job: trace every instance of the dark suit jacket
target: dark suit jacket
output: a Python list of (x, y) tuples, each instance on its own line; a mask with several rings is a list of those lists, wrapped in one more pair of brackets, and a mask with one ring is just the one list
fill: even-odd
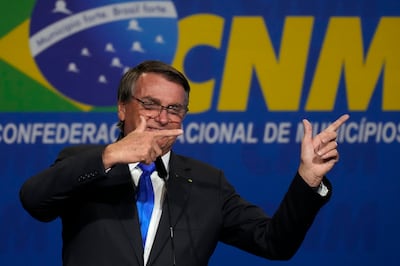
[[(206, 265), (219, 240), (264, 258), (285, 260), (291, 258), (299, 247), (316, 214), (329, 197), (322, 197), (316, 193), (296, 174), (277, 212), (270, 218), (259, 208), (249, 203), (239, 196), (228, 182), (222, 171), (198, 161), (172, 153), (170, 160), (170, 176), (168, 182), (168, 201), (164, 202), (162, 216), (149, 259), (148, 265), (173, 265), (173, 256), (178, 266), (187, 266)], [(127, 165), (116, 165), (106, 174), (101, 157), (104, 146), (96, 145), (86, 145), (64, 149), (51, 167), (27, 180), (21, 189), (20, 196), (23, 206), (32, 216), (41, 221), (50, 221), (58, 217), (62, 219), (63, 253), (63, 265), (83, 266), (118, 265), (143, 265), (143, 251), (135, 202), (135, 188)], [(170, 235), (170, 225), (174, 230), (173, 244)], [(323, 181), (330, 188), (329, 181)]]

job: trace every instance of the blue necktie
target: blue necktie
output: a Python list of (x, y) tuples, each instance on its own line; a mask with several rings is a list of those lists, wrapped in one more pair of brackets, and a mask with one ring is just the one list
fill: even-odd
[(150, 176), (155, 169), (155, 165), (156, 164), (152, 163), (148, 165), (141, 163), (138, 166), (143, 172), (139, 180), (137, 195), (137, 207), (142, 237), (142, 241), (143, 247), (145, 246), (146, 238), (149, 225), (154, 205), (154, 193), (152, 184)]

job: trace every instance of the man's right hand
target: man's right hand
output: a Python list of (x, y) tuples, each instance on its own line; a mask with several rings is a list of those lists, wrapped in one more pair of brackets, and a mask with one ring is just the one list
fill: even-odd
[(148, 164), (154, 161), (157, 157), (162, 155), (168, 151), (178, 136), (184, 133), (182, 129), (169, 129), (154, 131), (146, 131), (146, 120), (144, 117), (140, 117), (141, 121), (137, 128), (118, 141), (107, 146), (104, 151), (102, 156), (105, 169), (109, 168), (118, 163), (125, 163), (143, 162)]

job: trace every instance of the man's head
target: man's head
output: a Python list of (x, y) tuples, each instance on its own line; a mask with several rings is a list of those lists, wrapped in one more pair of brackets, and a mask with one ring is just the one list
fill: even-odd
[(142, 74), (147, 73), (152, 73), (159, 74), (169, 81), (176, 83), (182, 86), (186, 94), (187, 99), (185, 104), (188, 105), (189, 98), (190, 86), (188, 81), (184, 75), (173, 67), (160, 61), (153, 61), (145, 61), (135, 67), (131, 68), (122, 78), (119, 85), (118, 92), (118, 102), (126, 102), (130, 101), (135, 92), (135, 88), (137, 80)]
[(181, 128), (182, 122), (188, 110), (189, 95), (190, 87), (189, 83), (183, 74), (171, 66), (159, 61), (146, 61), (127, 71), (122, 78), (118, 90), (118, 115), (120, 122), (119, 126), (125, 136), (137, 127), (140, 121), (140, 115), (146, 119), (146, 130), (157, 130)]

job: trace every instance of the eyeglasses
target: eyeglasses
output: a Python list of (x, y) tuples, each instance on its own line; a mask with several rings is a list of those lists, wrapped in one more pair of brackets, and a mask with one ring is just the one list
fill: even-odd
[(140, 99), (134, 96), (132, 96), (132, 98), (139, 102), (143, 108), (144, 109), (148, 112), (153, 114), (149, 116), (153, 118), (161, 114), (162, 110), (166, 110), (166, 111), (170, 117), (171, 120), (171, 118), (175, 118), (181, 120), (187, 112), (188, 110), (187, 106), (178, 104), (176, 104), (165, 106), (161, 105), (161, 104), (149, 99), (147, 100)]

